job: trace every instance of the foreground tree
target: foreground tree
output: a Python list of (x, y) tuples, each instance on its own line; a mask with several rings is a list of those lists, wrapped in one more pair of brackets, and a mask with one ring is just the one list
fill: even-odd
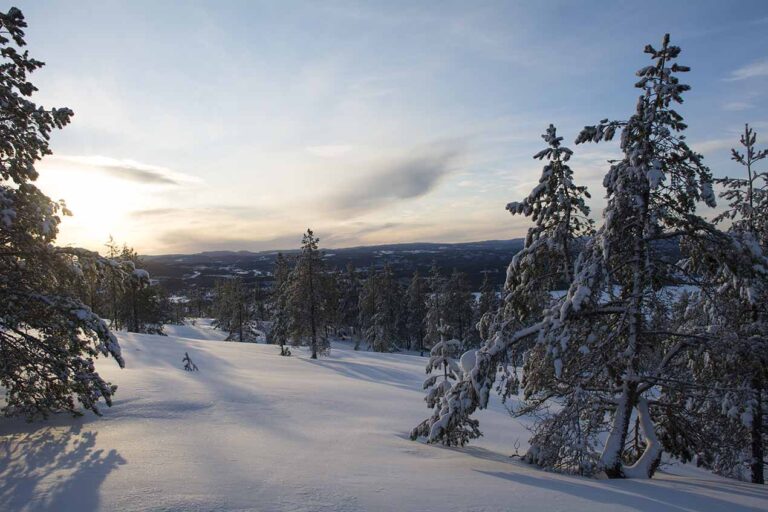
[[(504, 300), (499, 309), (484, 316), (481, 327), (486, 336), (483, 346), (465, 360), (463, 375), (443, 398), (440, 413), (427, 420), (430, 425), (422, 425), (418, 432), (428, 435), (428, 442), (444, 442), (445, 438), (453, 436), (453, 429), (477, 428), (476, 420), (470, 417), (475, 411), (487, 407), (490, 391), (496, 386), (503, 398), (518, 391), (519, 381), (515, 369), (524, 350), (531, 344), (526, 342), (545, 325), (542, 319), (543, 310), (550, 300), (548, 291), (564, 280), (564, 274), (572, 268), (571, 248), (579, 238), (592, 234), (592, 225), (588, 218), (589, 210), (584, 201), (587, 196), (586, 188), (573, 185), (571, 170), (566, 164), (573, 152), (561, 146), (562, 138), (557, 136), (555, 128), (551, 125), (543, 136), (549, 147), (533, 157), (547, 160), (538, 185), (524, 201), (507, 204), (507, 209), (513, 214), (520, 214), (534, 218), (535, 226), (529, 229), (523, 249), (510, 261), (503, 292)], [(569, 262), (561, 262), (564, 254), (569, 255)], [(552, 263), (555, 259), (561, 263)]]
[[(682, 94), (690, 87), (680, 83), (675, 74), (689, 69), (674, 62), (681, 48), (671, 45), (667, 34), (658, 50), (649, 45), (645, 49), (655, 63), (638, 71), (640, 91), (635, 114), (626, 121), (606, 121), (584, 128), (576, 142), (610, 140), (620, 130), (623, 158), (612, 165), (604, 180), (608, 201), (602, 226), (577, 261), (573, 282), (561, 304), (548, 310), (540, 336), (544, 357), (552, 371), (539, 364), (539, 373), (526, 388), (527, 397), (559, 397), (572, 412), (571, 421), (560, 421), (560, 425), (580, 425), (609, 414), (613, 418), (595, 468), (610, 477), (650, 477), (656, 471), (663, 449), (653, 418), (653, 409), (665, 407), (664, 399), (675, 385), (666, 378), (687, 347), (698, 342), (698, 337), (667, 322), (662, 285), (666, 279), (680, 272), (677, 263), (658, 249), (658, 242), (672, 238), (685, 240), (709, 234), (714, 230), (695, 213), (698, 200), (714, 207), (711, 175), (699, 156), (688, 147), (681, 133), (687, 127), (672, 105), (682, 102)], [(637, 453), (625, 451), (633, 410), (636, 414), (645, 446)]]
[[(459, 379), (464, 374), (457, 361), (462, 348), (461, 340), (454, 339), (447, 339), (448, 328), (445, 324), (441, 324), (438, 329), (440, 340), (432, 346), (429, 359), (425, 370), (428, 376), (422, 387), (427, 391), (425, 398), (427, 406), (433, 410), (432, 416), (421, 423), (411, 431), (410, 436), (414, 440), (420, 437), (432, 438), (432, 431), (441, 430), (445, 433), (439, 437), (441, 443), (447, 446), (462, 446), (481, 435), (478, 427), (479, 421), (471, 419), (449, 427), (442, 424), (442, 419), (446, 417), (443, 407), (448, 406), (443, 403), (446, 395), (451, 389), (452, 383)], [(465, 358), (462, 362), (467, 363)]]
[(129, 270), (86, 250), (54, 247), (61, 214), (68, 214), (63, 202), (54, 202), (33, 184), (38, 176), (35, 165), (42, 157), (51, 153), (48, 142), (52, 130), (61, 128), (68, 124), (73, 113), (67, 108), (44, 109), (29, 99), (37, 89), (29, 80), (29, 75), (44, 65), (20, 50), (25, 45), (24, 30), (27, 26), (22, 11), (12, 8), (5, 13), (0, 13), (0, 111), (3, 121), (0, 125), (0, 278), (0, 382), (6, 391), (5, 414), (20, 414), (33, 417), (59, 410), (75, 411), (75, 398), (85, 408), (99, 414), (98, 402), (103, 399), (108, 406), (117, 387), (105, 381), (95, 371), (93, 359), (99, 355), (112, 356), (120, 366), (124, 365), (117, 340), (102, 320), (76, 296), (75, 291), (81, 284), (84, 270), (102, 273), (114, 273), (122, 279)]

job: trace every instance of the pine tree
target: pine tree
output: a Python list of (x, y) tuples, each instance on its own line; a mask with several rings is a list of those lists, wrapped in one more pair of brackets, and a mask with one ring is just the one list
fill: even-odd
[(358, 301), (358, 323), (360, 327), (360, 336), (361, 340), (356, 340), (354, 349), (359, 351), (359, 341), (364, 340), (370, 347), (375, 336), (375, 318), (378, 289), (378, 275), (373, 267), (370, 267), (367, 272), (367, 276), (362, 284)]
[(753, 129), (747, 124), (744, 132), (739, 141), (744, 148), (742, 153), (735, 149), (731, 149), (732, 159), (743, 166), (747, 174), (746, 178), (725, 178), (714, 180), (725, 189), (719, 196), (728, 202), (729, 208), (715, 219), (716, 223), (727, 219), (732, 221), (732, 229), (739, 231), (747, 231), (754, 234), (759, 242), (764, 247), (768, 247), (768, 170), (761, 171), (756, 168), (757, 163), (768, 157), (768, 149), (757, 150), (756, 146), (757, 136)]
[(360, 280), (354, 267), (351, 263), (347, 265), (346, 271), (341, 280), (341, 294), (339, 302), (339, 310), (338, 314), (339, 322), (343, 329), (347, 332), (349, 337), (358, 340), (360, 334), (359, 329), (359, 301), (361, 290)]
[(416, 270), (406, 291), (406, 331), (408, 334), (410, 349), (414, 350), (417, 346), (421, 356), (424, 355), (425, 320), (427, 309), (426, 305), (428, 292), (427, 284)]
[(448, 328), (461, 343), (464, 348), (474, 345), (477, 339), (477, 332), (472, 322), (474, 315), (473, 305), (474, 300), (466, 274), (454, 269), (449, 279), (447, 280), (445, 290), (445, 318)]
[(490, 272), (484, 270), (480, 293), (480, 297), (478, 302), (477, 325), (478, 333), (481, 339), (487, 339), (489, 332), (489, 328), (491, 324), (498, 307), (499, 302), (496, 288), (490, 278)]
[(330, 346), (328, 339), (323, 336), (323, 330), (327, 317), (326, 304), (323, 294), (323, 278), (324, 264), (321, 253), (318, 247), (319, 240), (309, 228), (303, 237), (302, 246), (290, 279), (289, 301), (294, 317), (291, 327), (292, 338), (296, 341), (308, 344), (311, 350), (311, 359), (317, 359), (318, 355), (330, 351)]
[(444, 323), (445, 285), (445, 280), (441, 275), (436, 263), (433, 262), (427, 282), (429, 288), (426, 306), (426, 313), (424, 321), (425, 325), (423, 343), (423, 348), (430, 348), (437, 344), (440, 340), (440, 327)]
[(389, 265), (385, 265), (382, 271), (375, 277), (376, 291), (373, 303), (374, 311), (369, 339), (369, 347), (378, 352), (389, 352), (398, 349), (400, 320), (402, 316), (402, 291), (394, 276), (392, 269)]
[[(477, 420), (470, 419), (454, 425), (443, 424), (443, 419), (448, 416), (444, 414), (443, 407), (447, 407), (443, 403), (452, 386), (452, 382), (460, 379), (463, 373), (457, 362), (462, 346), (461, 341), (456, 339), (446, 339), (449, 328), (442, 322), (438, 328), (440, 340), (432, 346), (426, 369), (428, 377), (422, 386), (427, 392), (425, 399), (427, 406), (433, 410), (432, 416), (425, 420), (411, 431), (410, 437), (414, 440), (420, 437), (437, 438), (446, 446), (463, 446), (470, 440), (480, 436)], [(435, 431), (445, 432), (438, 436)]]
[[(521, 355), (529, 346), (528, 341), (544, 327), (543, 313), (550, 300), (548, 291), (563, 280), (572, 267), (570, 263), (552, 263), (553, 259), (560, 262), (564, 254), (571, 258), (571, 248), (580, 238), (591, 235), (592, 228), (584, 198), (588, 196), (585, 188), (573, 185), (572, 172), (565, 163), (573, 152), (561, 146), (561, 139), (551, 125), (543, 136), (549, 147), (535, 155), (536, 159), (548, 158), (538, 185), (521, 203), (508, 203), (507, 208), (513, 215), (520, 214), (532, 217), (536, 224), (528, 232), (523, 249), (510, 262), (504, 287), (504, 303), (495, 314), (487, 315), (483, 323), (486, 338), (482, 347), (467, 354), (467, 370), (444, 397), (440, 416), (428, 420), (439, 427), (420, 430), (429, 433), (428, 442), (442, 442), (443, 438), (454, 435), (451, 430), (475, 422), (471, 417), (474, 412), (487, 406), (490, 392), (495, 386), (504, 399), (517, 391), (519, 380), (515, 371)], [(499, 369), (503, 374), (498, 378)]]
[(63, 202), (53, 202), (34, 183), (38, 176), (34, 163), (51, 153), (48, 140), (52, 131), (68, 124), (73, 114), (68, 108), (44, 109), (29, 99), (37, 89), (29, 80), (29, 75), (44, 65), (20, 50), (25, 46), (24, 31), (27, 25), (20, 10), (12, 8), (0, 15), (0, 41), (2, 65), (0, 69), (0, 112), (4, 121), (0, 124), (0, 239), (0, 383), (6, 392), (4, 414), (20, 414), (33, 417), (64, 409), (75, 413), (75, 398), (87, 409), (99, 414), (98, 402), (103, 399), (108, 406), (117, 387), (104, 381), (94, 369), (93, 358), (102, 355), (114, 358), (120, 366), (124, 365), (117, 340), (103, 321), (75, 295), (82, 283), (84, 269), (125, 278), (127, 269), (90, 251), (54, 246), (61, 215), (69, 215)]
[(339, 280), (336, 272), (326, 272), (321, 275), (320, 281), (324, 303), (323, 308), (325, 312), (324, 318), (323, 333), (323, 339), (330, 339), (331, 335), (337, 335), (340, 324), (340, 311), (341, 293)]
[[(651, 477), (659, 464), (662, 449), (650, 407), (664, 407), (657, 401), (651, 403), (647, 394), (657, 385), (665, 393), (665, 376), (683, 354), (683, 349), (697, 339), (685, 332), (659, 328), (657, 309), (664, 306), (662, 282), (678, 270), (675, 262), (666, 258), (655, 243), (662, 240), (692, 238), (711, 231), (711, 227), (695, 211), (698, 200), (714, 206), (711, 175), (699, 156), (687, 146), (681, 133), (686, 126), (672, 104), (682, 102), (682, 93), (689, 89), (674, 75), (689, 69), (674, 62), (681, 48), (670, 45), (666, 34), (659, 51), (648, 44), (645, 49), (655, 63), (638, 71), (639, 80), (635, 86), (642, 90), (634, 115), (627, 121), (603, 121), (582, 131), (576, 142), (611, 140), (617, 131), (621, 131), (621, 147), (624, 157), (612, 165), (604, 180), (608, 201), (604, 214), (604, 223), (577, 261), (574, 278), (567, 295), (557, 307), (548, 310), (540, 337), (540, 359), (550, 363), (531, 366), (539, 372), (525, 384), (528, 397), (557, 396), (569, 407), (578, 401), (583, 407), (573, 409), (575, 414), (588, 413), (588, 418), (572, 418), (582, 424), (607, 413), (613, 417), (597, 466), (612, 478), (624, 476)], [(625, 451), (632, 410), (636, 411), (645, 445), (637, 458)]]
[(291, 270), (289, 263), (282, 253), (278, 253), (275, 263), (274, 278), (274, 282), (271, 294), (271, 303), (272, 325), (269, 337), (271, 343), (276, 344), (280, 346), (280, 354), (285, 356), (290, 355), (290, 351), (286, 346), (289, 340), (291, 325), (292, 314), (289, 301)]
[(755, 165), (768, 155), (768, 150), (756, 150), (756, 133), (747, 125), (740, 141), (744, 149), (742, 153), (732, 148), (732, 159), (744, 167), (747, 178), (725, 178), (718, 181), (725, 189), (720, 196), (728, 202), (728, 208), (716, 221), (731, 220), (731, 225), (724, 237), (699, 249), (699, 262), (692, 269), (709, 285), (693, 295), (692, 305), (686, 311), (688, 323), (699, 335), (710, 339), (703, 353), (691, 353), (689, 365), (694, 371), (691, 380), (709, 391), (696, 397), (699, 413), (707, 422), (699, 428), (707, 433), (702, 449), (707, 455), (707, 463), (722, 475), (740, 477), (747, 474), (753, 483), (764, 484), (765, 446), (768, 436), (766, 409), (768, 405), (768, 240), (768, 173), (757, 170)]

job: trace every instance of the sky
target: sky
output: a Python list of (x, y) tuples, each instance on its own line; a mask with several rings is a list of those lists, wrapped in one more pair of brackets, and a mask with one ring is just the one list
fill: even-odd
[(537, 181), (542, 164), (531, 156), (544, 147), (541, 135), (551, 122), (575, 153), (571, 162), (577, 182), (590, 186), (594, 218), (599, 221), (603, 204), (602, 176), (617, 153), (617, 143), (573, 146), (579, 128), (605, 118), (625, 119), (633, 113), (637, 94), (634, 72), (649, 63), (642, 47), (659, 42), (666, 31), (683, 50), (679, 62), (693, 68), (683, 78), (692, 88), (679, 110), (689, 123), (688, 140), (718, 177), (740, 172), (728, 155), (747, 121), (758, 130), (758, 140), (768, 145), (768, 1), (676, 1), (342, 2), (242, 1), (179, 2), (35, 1), (16, 3), (26, 15), (28, 50), (47, 65), (32, 77), (39, 90), (34, 99), (45, 106), (68, 106), (76, 113), (70, 126), (52, 135), (53, 154), (39, 163), (39, 186), (55, 199), (63, 198), (75, 215), (63, 219), (58, 243), (100, 250), (110, 235), (145, 254), (186, 253), (211, 250), (263, 250), (296, 248), (305, 229), (314, 228), (323, 248), (418, 241), (456, 242), (523, 237), (529, 223), (504, 211), (506, 203), (523, 198)]

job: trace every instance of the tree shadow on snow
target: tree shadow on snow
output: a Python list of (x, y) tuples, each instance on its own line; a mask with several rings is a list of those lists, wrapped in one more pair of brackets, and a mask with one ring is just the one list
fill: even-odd
[(413, 375), (413, 372), (392, 368), (388, 368), (345, 360), (320, 359), (314, 360), (306, 358), (306, 362), (332, 370), (343, 376), (354, 379), (393, 386), (403, 389), (412, 391), (420, 388), (423, 381), (422, 377)]
[(58, 511), (67, 509), (84, 510), (96, 510), (99, 506), (99, 488), (109, 474), (127, 461), (115, 450), (95, 449), (97, 432), (83, 429), (81, 424), (66, 426), (53, 427), (46, 425), (33, 431), (34, 425), (26, 424), (26, 430), (8, 434), (0, 437), (0, 510), (27, 510)]
[(678, 481), (632, 480), (599, 481), (564, 475), (541, 472), (547, 477), (534, 475), (535, 467), (525, 472), (511, 472), (474, 470), (479, 473), (510, 481), (518, 484), (541, 488), (545, 488), (589, 501), (616, 505), (630, 508), (644, 512), (670, 511), (677, 512), (688, 512), (692, 510), (720, 510), (732, 512), (763, 512), (765, 508), (760, 508), (721, 499), (712, 496), (688, 492), (677, 487)]

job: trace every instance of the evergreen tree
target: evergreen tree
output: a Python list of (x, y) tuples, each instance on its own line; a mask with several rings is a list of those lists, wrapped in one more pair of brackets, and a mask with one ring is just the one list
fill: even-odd
[(291, 334), (294, 341), (308, 344), (311, 350), (311, 359), (317, 359), (318, 355), (330, 351), (330, 345), (328, 339), (323, 336), (323, 330), (328, 314), (323, 293), (323, 276), (324, 264), (321, 253), (318, 247), (319, 240), (309, 228), (303, 237), (301, 250), (299, 254), (290, 280), (289, 303), (294, 316), (291, 328)]
[(768, 260), (768, 173), (757, 170), (755, 165), (768, 155), (768, 150), (756, 150), (756, 133), (747, 125), (741, 139), (744, 153), (732, 149), (732, 158), (744, 167), (747, 178), (725, 178), (717, 181), (726, 188), (720, 196), (728, 202), (728, 209), (715, 221), (731, 220), (731, 225), (723, 238), (701, 248), (692, 268), (708, 286), (692, 294), (691, 304), (685, 313), (690, 329), (709, 342), (703, 351), (691, 351), (688, 364), (693, 370), (692, 381), (708, 392), (696, 393), (697, 400), (686, 400), (687, 404), (694, 403), (704, 420), (698, 428), (705, 433), (702, 449), (707, 464), (719, 473), (740, 478), (747, 477), (754, 483), (764, 484), (765, 446), (768, 436), (766, 413), (768, 402)]
[(440, 340), (440, 330), (441, 326), (444, 322), (445, 284), (445, 280), (441, 275), (438, 267), (434, 261), (428, 279), (429, 290), (426, 305), (426, 313), (424, 321), (425, 325), (423, 343), (423, 348), (430, 348), (436, 345)]
[(290, 335), (292, 314), (289, 301), (291, 270), (289, 263), (282, 253), (278, 253), (275, 264), (274, 277), (274, 282), (271, 295), (271, 303), (272, 325), (269, 338), (271, 343), (280, 345), (280, 355), (290, 355), (290, 351), (286, 347)]
[[(690, 87), (680, 83), (675, 74), (689, 69), (674, 62), (681, 48), (670, 45), (667, 34), (658, 50), (649, 45), (644, 49), (655, 62), (638, 71), (641, 92), (634, 115), (627, 121), (606, 121), (584, 128), (576, 142), (610, 140), (620, 130), (623, 158), (612, 165), (604, 180), (608, 201), (604, 214), (604, 223), (577, 261), (573, 283), (559, 306), (548, 310), (540, 337), (540, 361), (550, 363), (526, 365), (526, 395), (541, 403), (543, 395), (560, 397), (572, 417), (559, 422), (563, 425), (583, 425), (609, 414), (613, 417), (596, 466), (612, 478), (624, 476), (651, 477), (656, 470), (663, 450), (650, 409), (664, 407), (663, 399), (650, 400), (649, 393), (669, 395), (670, 382), (664, 378), (696, 338), (661, 321), (669, 316), (657, 311), (664, 306), (662, 282), (677, 271), (676, 261), (669, 261), (654, 242), (674, 238), (692, 238), (712, 230), (695, 212), (698, 200), (714, 206), (711, 175), (699, 156), (688, 147), (681, 133), (686, 126), (672, 104), (682, 102), (682, 93)], [(633, 409), (636, 413), (645, 445), (639, 454), (625, 450)]]
[(735, 149), (731, 149), (732, 159), (742, 165), (747, 174), (746, 178), (726, 178), (714, 180), (725, 189), (719, 196), (728, 202), (728, 209), (723, 213), (714, 219), (716, 223), (727, 219), (732, 221), (732, 228), (737, 231), (753, 233), (760, 244), (764, 247), (768, 246), (768, 170), (761, 171), (756, 168), (757, 164), (768, 156), (768, 149), (756, 149), (757, 136), (753, 129), (745, 124), (745, 130), (740, 139), (740, 144), (745, 148), (741, 152)]
[(406, 292), (407, 317), (406, 322), (406, 331), (409, 339), (409, 343), (411, 350), (417, 347), (422, 357), (424, 353), (425, 321), (427, 310), (427, 305), (428, 289), (426, 281), (415, 271)]
[(492, 321), (492, 317), (497, 311), (499, 302), (497, 294), (496, 288), (490, 278), (490, 273), (487, 271), (483, 271), (483, 279), (480, 291), (480, 297), (478, 302), (477, 327), (478, 333), (481, 339), (487, 339), (489, 332), (489, 327)]
[(324, 303), (323, 309), (325, 312), (324, 318), (325, 322), (323, 328), (324, 330), (323, 339), (330, 339), (331, 335), (337, 335), (340, 323), (340, 312), (341, 292), (339, 280), (336, 272), (326, 272), (321, 275), (321, 284)]
[(359, 342), (360, 332), (359, 304), (361, 289), (360, 279), (351, 263), (347, 265), (346, 272), (341, 281), (341, 292), (338, 316), (340, 324), (347, 331), (349, 336), (356, 340), (356, 346)]
[(0, 235), (0, 383), (6, 392), (4, 414), (20, 414), (33, 417), (59, 410), (75, 411), (75, 398), (87, 409), (99, 414), (98, 402), (103, 399), (108, 406), (117, 387), (104, 381), (94, 369), (93, 358), (101, 355), (113, 357), (120, 366), (124, 365), (117, 340), (102, 320), (75, 295), (82, 284), (84, 270), (116, 275), (123, 280), (129, 271), (118, 263), (104, 259), (89, 251), (54, 246), (61, 214), (69, 214), (63, 202), (53, 202), (34, 183), (38, 176), (34, 163), (51, 153), (48, 140), (52, 131), (68, 124), (73, 113), (67, 108), (44, 109), (29, 99), (37, 89), (29, 80), (29, 75), (44, 65), (24, 52), (26, 20), (20, 10), (13, 8), (0, 15), (0, 61), (0, 111), (3, 121), (0, 125)]
[(446, 283), (445, 294), (445, 319), (448, 327), (455, 337), (462, 343), (462, 347), (467, 348), (476, 344), (477, 338), (477, 332), (473, 324), (474, 312), (473, 306), (474, 300), (466, 275), (455, 268)]
[[(462, 429), (476, 421), (470, 417), (476, 410), (487, 406), (490, 391), (496, 386), (503, 399), (516, 392), (519, 384), (515, 368), (523, 351), (529, 346), (524, 344), (544, 327), (543, 312), (550, 300), (548, 291), (565, 279), (564, 273), (571, 271), (572, 263), (553, 263), (553, 259), (560, 259), (566, 254), (571, 258), (571, 246), (580, 238), (591, 234), (592, 228), (588, 218), (589, 210), (584, 201), (586, 190), (573, 184), (571, 171), (565, 163), (573, 153), (560, 145), (562, 138), (558, 137), (552, 125), (543, 136), (549, 147), (535, 155), (536, 159), (548, 158), (538, 185), (523, 202), (507, 204), (507, 209), (513, 214), (521, 214), (532, 217), (536, 224), (528, 232), (523, 249), (513, 257), (508, 268), (504, 289), (504, 303), (495, 314), (487, 315), (482, 324), (487, 337), (479, 351), (470, 351), (472, 363), (444, 397), (440, 415), (429, 420), (435, 428), (420, 430), (429, 433), (428, 442), (443, 442), (443, 437), (453, 436), (452, 429)], [(499, 369), (503, 374), (498, 378)]]
[[(375, 323), (374, 321), (376, 310), (378, 287), (378, 276), (373, 267), (370, 267), (367, 273), (367, 277), (362, 284), (358, 301), (358, 322), (361, 332), (361, 339), (365, 341), (370, 347), (375, 336)], [(356, 339), (355, 350), (359, 350), (359, 340)]]
[(378, 352), (389, 352), (398, 349), (400, 320), (402, 316), (402, 291), (389, 265), (385, 265), (382, 271), (375, 278), (377, 290), (373, 301), (374, 311), (369, 339), (369, 347)]
[[(441, 324), (438, 328), (440, 340), (431, 347), (430, 357), (426, 366), (426, 372), (428, 376), (423, 385), (424, 390), (428, 390), (425, 399), (427, 406), (433, 410), (432, 416), (421, 423), (411, 431), (410, 437), (414, 440), (419, 437), (438, 438), (445, 446), (464, 446), (469, 440), (479, 437), (478, 421), (473, 419), (454, 425), (443, 424), (444, 418), (449, 417), (442, 408), (448, 406), (443, 403), (447, 394), (451, 389), (452, 383), (460, 378), (463, 373), (457, 362), (462, 346), (461, 341), (456, 339), (446, 339), (449, 329), (445, 324)], [(445, 434), (437, 436), (434, 431), (438, 430)]]
[(254, 311), (250, 300), (252, 296), (246, 288), (241, 279), (234, 278), (217, 283), (216, 292), (217, 299), (215, 307), (216, 317), (213, 325), (228, 332), (227, 341), (249, 342), (256, 341), (258, 334), (254, 326)]

